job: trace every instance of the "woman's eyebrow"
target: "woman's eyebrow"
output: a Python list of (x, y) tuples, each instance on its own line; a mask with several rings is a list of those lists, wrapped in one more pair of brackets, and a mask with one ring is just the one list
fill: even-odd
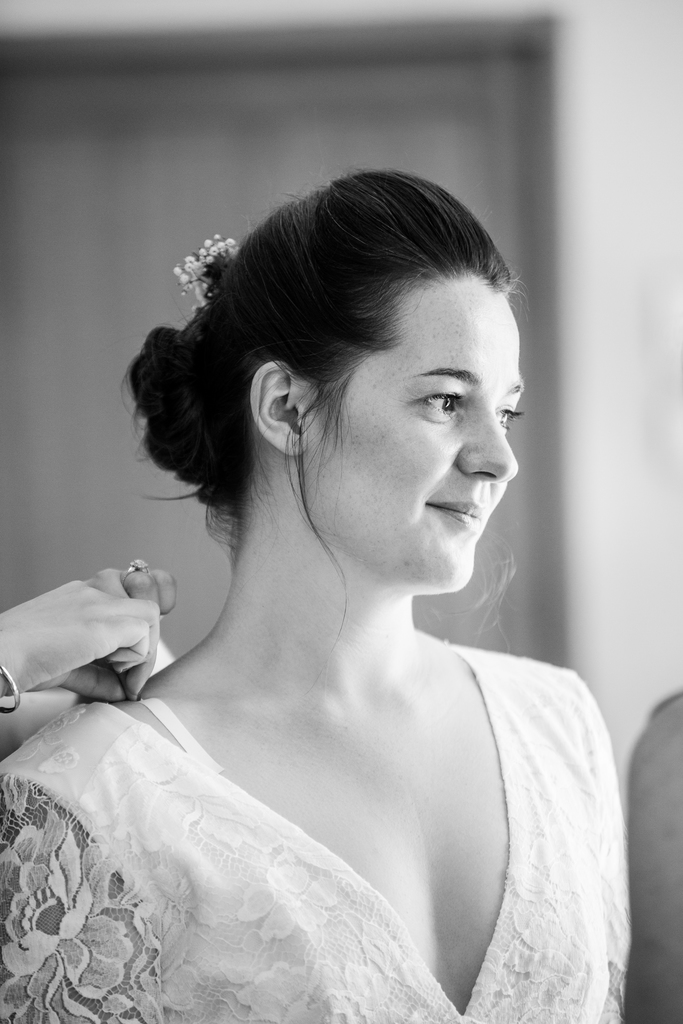
[(419, 377), (440, 376), (447, 376), (457, 379), (474, 387), (481, 386), (482, 382), (480, 375), (468, 370), (458, 369), (446, 367), (439, 367), (418, 375)]
[[(473, 387), (480, 387), (482, 384), (482, 379), (480, 375), (469, 370), (459, 369), (448, 367), (439, 367), (418, 375), (419, 377), (440, 376), (445, 376), (457, 379)], [(507, 393), (510, 394), (518, 394), (523, 392), (525, 387), (524, 380), (520, 377), (516, 382), (512, 384)]]

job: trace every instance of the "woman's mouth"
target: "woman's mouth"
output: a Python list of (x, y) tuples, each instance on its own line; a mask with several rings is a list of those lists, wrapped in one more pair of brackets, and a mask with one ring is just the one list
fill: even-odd
[(454, 503), (428, 503), (428, 507), (431, 507), (443, 513), (451, 519), (464, 525), (473, 530), (480, 531), (483, 527), (483, 521), (484, 507), (473, 503), (465, 502), (458, 502)]

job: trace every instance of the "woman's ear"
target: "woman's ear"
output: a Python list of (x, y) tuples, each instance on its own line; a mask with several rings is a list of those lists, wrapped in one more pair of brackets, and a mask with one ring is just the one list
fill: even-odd
[(296, 448), (301, 432), (301, 421), (306, 411), (306, 400), (310, 398), (310, 386), (294, 376), (291, 372), (281, 365), (271, 361), (260, 366), (252, 380), (250, 397), (252, 413), (257, 428), (261, 436), (283, 454), (291, 455)]

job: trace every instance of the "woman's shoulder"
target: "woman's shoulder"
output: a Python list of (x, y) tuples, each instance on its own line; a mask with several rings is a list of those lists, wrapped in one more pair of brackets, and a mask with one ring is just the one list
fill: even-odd
[(510, 713), (519, 715), (526, 728), (548, 737), (552, 734), (556, 741), (580, 747), (584, 753), (601, 757), (605, 754), (611, 759), (611, 744), (603, 718), (595, 698), (587, 685), (574, 670), (522, 656), (474, 648), (457, 647), (456, 650), (471, 667), (487, 697), (505, 706)]
[(602, 818), (611, 822), (607, 832), (613, 837), (619, 835), (622, 827), (618, 784), (611, 739), (596, 700), (586, 684), (574, 671), (529, 658), (471, 648), (456, 648), (470, 665), (479, 683), (499, 736), (504, 736), (527, 754), (517, 759), (535, 773), (540, 788), (564, 778), (568, 786), (565, 796), (573, 789), (581, 792)]
[(123, 733), (134, 725), (133, 719), (107, 704), (94, 703), (80, 705), (67, 709), (49, 722), (0, 763), (0, 776), (17, 776), (36, 783), (70, 801), (77, 800), (103, 758)]
[(455, 650), (471, 666), (478, 678), (507, 687), (510, 692), (521, 696), (528, 695), (545, 696), (549, 699), (576, 701), (581, 702), (592, 699), (588, 687), (574, 670), (527, 657), (479, 648), (473, 648), (453, 645)]

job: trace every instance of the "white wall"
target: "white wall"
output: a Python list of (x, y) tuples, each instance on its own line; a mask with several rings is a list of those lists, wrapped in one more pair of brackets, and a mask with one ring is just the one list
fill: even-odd
[(118, 0), (108, 6), (97, 0), (5, 0), (0, 16), (0, 34), (172, 30), (458, 17), (555, 15), (561, 20), (558, 59), (558, 133), (560, 160), (560, 235), (564, 405), (561, 411), (566, 440), (567, 561), (570, 569), (571, 659), (592, 685), (608, 721), (621, 770), (648, 709), (665, 694), (683, 685), (683, 444), (674, 444), (673, 423), (683, 439), (683, 393), (681, 351), (683, 340), (683, 4), (678, 0), (439, 0)]

